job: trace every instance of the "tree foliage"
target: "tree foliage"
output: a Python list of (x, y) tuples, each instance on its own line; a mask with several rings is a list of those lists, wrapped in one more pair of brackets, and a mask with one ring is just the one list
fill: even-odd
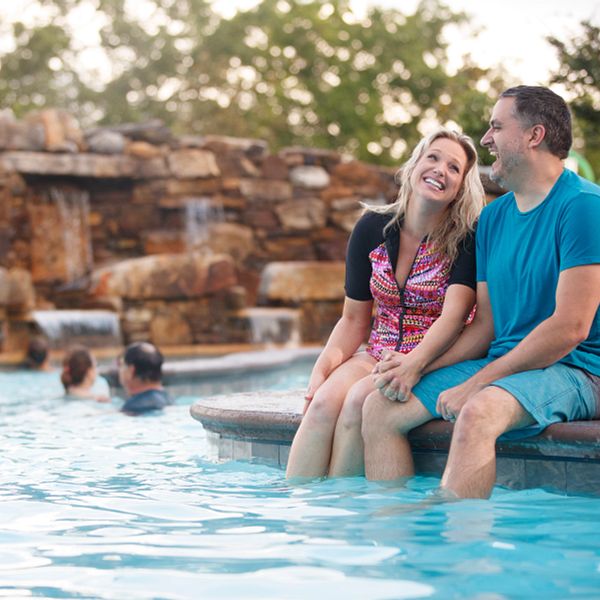
[[(128, 12), (126, 0), (95, 0), (98, 14), (102, 17), (101, 46), (111, 66), (112, 76), (103, 83), (77, 76), (77, 55), (63, 20), (78, 2), (74, 0), (45, 0), (56, 9), (53, 22), (29, 32), (14, 31), (19, 41), (16, 51), (1, 58), (0, 80), (10, 82), (0, 89), (0, 99), (21, 113), (35, 103), (63, 106), (72, 111), (85, 123), (115, 124), (159, 117), (177, 133), (211, 133), (267, 139), (274, 149), (293, 144), (336, 149), (372, 162), (397, 163), (433, 121), (458, 123), (468, 133), (478, 138), (485, 128), (485, 115), (503, 81), (470, 64), (451, 78), (446, 72), (445, 26), (464, 22), (466, 16), (451, 11), (437, 0), (422, 0), (414, 13), (406, 16), (401, 10), (373, 8), (361, 19), (352, 13), (348, 0), (267, 0), (226, 20), (215, 13), (207, 0), (147, 0), (143, 14)], [(487, 79), (490, 91), (479, 91), (479, 84)], [(27, 78), (28, 69), (36, 71), (33, 80)], [(27, 64), (27, 57), (36, 56), (35, 63)]]
[(67, 58), (70, 47), (70, 39), (62, 28), (53, 24), (38, 27), (28, 30), (20, 23), (15, 23), (12, 27), (12, 34), (15, 41), (15, 49), (1, 57), (0, 82), (0, 103), (5, 107), (11, 107), (17, 116), (21, 116), (33, 109), (46, 105), (58, 105), (68, 107), (75, 98), (76, 89), (73, 85), (77, 77)]
[(598, 180), (600, 180), (600, 27), (592, 25), (589, 21), (583, 21), (582, 26), (582, 35), (565, 44), (552, 36), (548, 41), (557, 49), (561, 66), (553, 76), (552, 81), (563, 85), (574, 97), (570, 104), (571, 109), (575, 118), (577, 128), (582, 138), (585, 157), (591, 165)]

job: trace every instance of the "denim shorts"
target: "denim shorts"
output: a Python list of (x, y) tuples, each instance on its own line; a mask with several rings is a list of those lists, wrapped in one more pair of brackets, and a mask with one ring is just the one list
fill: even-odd
[[(537, 434), (553, 423), (578, 420), (588, 420), (597, 417), (600, 402), (598, 395), (600, 388), (600, 378), (580, 369), (559, 363), (543, 369), (529, 370), (499, 379), (490, 384), (501, 388), (510, 393), (535, 420), (536, 424), (505, 433), (500, 439), (513, 439), (527, 437)], [(442, 417), (436, 410), (436, 405), (439, 394), (446, 389), (461, 384), (495, 359), (489, 358), (467, 361), (437, 370), (427, 375), (413, 388), (412, 392), (431, 414), (438, 418)]]

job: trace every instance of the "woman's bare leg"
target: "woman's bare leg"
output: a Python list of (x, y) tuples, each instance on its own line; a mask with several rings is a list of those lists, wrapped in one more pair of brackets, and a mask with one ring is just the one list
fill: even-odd
[(353, 384), (370, 373), (375, 363), (375, 359), (364, 353), (355, 355), (335, 369), (317, 391), (310, 403), (292, 443), (286, 473), (287, 478), (314, 478), (326, 476), (328, 472), (334, 432), (342, 405), (348, 391)]
[(354, 384), (347, 393), (337, 423), (334, 436), (332, 454), (329, 472), (330, 477), (341, 477), (364, 475), (364, 447), (361, 433), (363, 404), (367, 396), (375, 390), (373, 375), (368, 375)]

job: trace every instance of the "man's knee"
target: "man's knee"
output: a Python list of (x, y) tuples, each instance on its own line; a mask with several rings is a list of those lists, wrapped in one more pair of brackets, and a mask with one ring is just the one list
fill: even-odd
[[(498, 396), (508, 394), (504, 390), (490, 385), (469, 398), (461, 410), (455, 426), (454, 436), (458, 438), (469, 438), (473, 436), (481, 438), (493, 438), (494, 440), (507, 430), (509, 424), (505, 420), (504, 416), (498, 405)], [(519, 403), (514, 399), (515, 404)]]
[(386, 399), (378, 392), (374, 391), (367, 396), (362, 407), (362, 432), (363, 438), (370, 437), (373, 432), (380, 431), (380, 427), (385, 423), (386, 403), (390, 401)]
[(363, 424), (362, 426), (363, 438), (370, 435), (376, 438), (382, 434), (391, 433), (402, 435), (406, 435), (416, 427), (434, 418), (413, 394), (407, 402), (395, 402), (390, 400), (377, 391), (375, 391), (368, 395), (363, 406), (362, 417)]

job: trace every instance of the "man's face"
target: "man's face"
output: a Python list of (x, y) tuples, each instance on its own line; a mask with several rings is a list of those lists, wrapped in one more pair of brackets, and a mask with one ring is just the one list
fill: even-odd
[(487, 148), (496, 159), (491, 168), (490, 178), (509, 190), (519, 175), (519, 168), (523, 163), (524, 153), (527, 147), (526, 142), (526, 134), (527, 130), (515, 116), (513, 109), (515, 98), (507, 97), (499, 100), (494, 107), (490, 121), (490, 127), (481, 140), (481, 145)]

